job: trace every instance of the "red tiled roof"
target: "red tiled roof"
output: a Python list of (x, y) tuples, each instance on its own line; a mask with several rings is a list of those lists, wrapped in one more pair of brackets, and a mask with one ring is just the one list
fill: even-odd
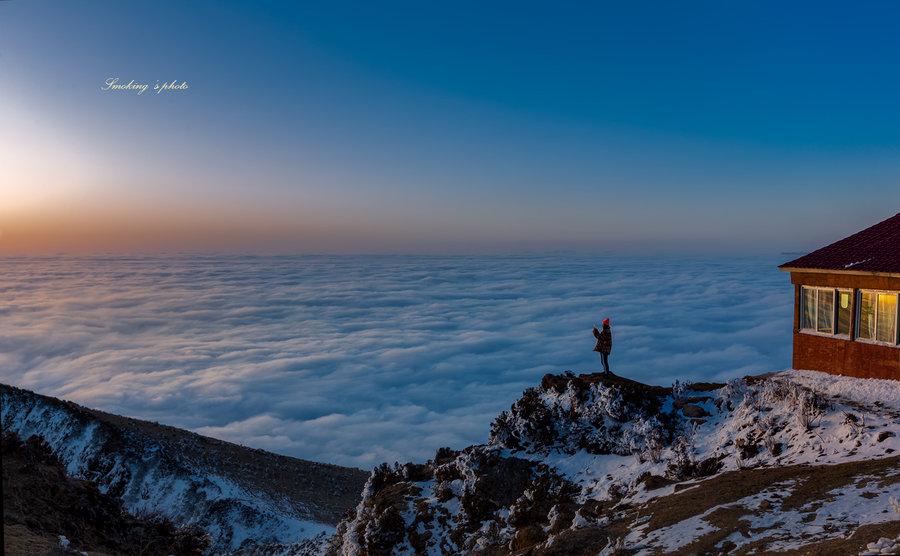
[(900, 212), (894, 216), (886, 220), (859, 232), (799, 258), (783, 264), (778, 268), (820, 269), (842, 271), (860, 271), (894, 273), (900, 273)]

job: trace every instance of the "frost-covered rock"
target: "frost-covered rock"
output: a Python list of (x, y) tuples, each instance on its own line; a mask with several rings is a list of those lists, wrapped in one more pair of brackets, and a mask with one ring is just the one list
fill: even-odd
[(900, 535), (895, 539), (891, 539), (883, 537), (876, 541), (868, 543), (865, 551), (861, 552), (859, 556), (873, 556), (889, 554), (890, 555), (895, 555), (900, 554)]
[(546, 375), (540, 387), (526, 389), (522, 397), (496, 419), (491, 428), (489, 444), (532, 453), (559, 452), (573, 454), (581, 450), (594, 454), (614, 454), (627, 455), (645, 450), (650, 445), (670, 441), (676, 429), (670, 415), (661, 411), (663, 401), (668, 390), (649, 387), (634, 382), (602, 375), (561, 376)]
[(459, 554), (482, 550), (509, 551), (520, 545), (527, 546), (546, 539), (553, 528), (567, 528), (574, 517), (576, 487), (544, 464), (507, 455), (497, 447), (476, 446), (457, 453), (443, 448), (433, 459), (422, 465), (382, 465), (372, 473), (364, 491), (363, 498), (352, 518), (341, 524), (329, 552), (346, 556), (395, 553), (438, 554)]
[[(842, 392), (832, 387), (828, 377), (809, 373), (787, 372), (714, 384), (676, 384), (672, 388), (652, 387), (611, 375), (547, 375), (493, 422), (488, 443), (458, 452), (443, 449), (429, 463), (383, 466), (372, 473), (356, 512), (340, 525), (328, 551), (332, 554), (501, 554), (527, 550), (532, 554), (664, 553), (672, 551), (723, 552), (750, 542), (723, 516), (737, 514), (760, 531), (771, 529), (770, 550), (779, 551), (847, 537), (862, 524), (896, 521), (888, 499), (900, 495), (900, 485), (890, 475), (896, 470), (900, 420), (893, 404), (900, 384), (883, 381), (874, 387), (861, 379), (849, 379)], [(875, 399), (854, 395), (854, 381), (862, 381), (862, 391), (879, 393)]]

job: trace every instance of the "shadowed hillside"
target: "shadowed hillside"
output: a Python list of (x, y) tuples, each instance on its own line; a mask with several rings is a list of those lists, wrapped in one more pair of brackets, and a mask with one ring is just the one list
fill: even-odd
[(296, 459), (205, 437), (176, 428), (113, 415), (6, 385), (1, 385), (3, 431), (13, 432), (23, 439), (34, 436), (43, 440), (73, 478), (90, 480), (104, 493), (121, 500), (126, 510), (135, 514), (155, 513), (179, 525), (196, 525), (210, 534), (212, 551), (220, 551), (270, 543), (289, 543), (330, 534), (344, 512), (356, 505), (367, 474), (360, 470)]
[(68, 477), (62, 464), (43, 441), (34, 436), (24, 443), (12, 432), (2, 437), (4, 554), (65, 554), (65, 548), (114, 554), (179, 555), (201, 555), (209, 542), (203, 531), (196, 528), (177, 529), (167, 520), (150, 516), (139, 518), (125, 512), (119, 500), (101, 492), (93, 483)]

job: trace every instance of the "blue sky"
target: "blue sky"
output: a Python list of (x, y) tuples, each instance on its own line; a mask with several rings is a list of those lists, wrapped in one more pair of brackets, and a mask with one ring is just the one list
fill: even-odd
[[(9, 252), (55, 250), (415, 251), (444, 252), (491, 250), (762, 251), (804, 250), (836, 239), (894, 214), (900, 204), (900, 104), (900, 43), (895, 24), (900, 8), (890, 3), (675, 3), (491, 4), (366, 3), (25, 1), (0, 2), (0, 118), (13, 123), (0, 129), (0, 150), (12, 169), (0, 177), (0, 249)], [(191, 89), (153, 96), (99, 90), (108, 77), (146, 82), (186, 80)]]

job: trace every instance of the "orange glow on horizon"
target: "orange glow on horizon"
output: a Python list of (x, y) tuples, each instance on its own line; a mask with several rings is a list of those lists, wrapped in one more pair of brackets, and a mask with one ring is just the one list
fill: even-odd
[(62, 252), (99, 252), (248, 249), (260, 243), (289, 244), (300, 238), (314, 238), (320, 234), (315, 226), (303, 223), (299, 218), (291, 222), (278, 221), (248, 210), (217, 211), (167, 207), (130, 207), (104, 208), (84, 206), (81, 202), (64, 209), (52, 209), (32, 211), (0, 211), (0, 254), (36, 254)]
[(390, 229), (376, 222), (350, 217), (340, 220), (292, 208), (278, 212), (260, 207), (203, 207), (185, 204), (179, 206), (118, 204), (102, 207), (74, 201), (63, 208), (28, 211), (5, 211), (0, 206), (0, 256), (41, 255), (64, 253), (80, 254), (99, 253), (141, 253), (194, 251), (221, 252), (350, 252), (385, 249), (389, 244), (411, 235), (402, 226)]

